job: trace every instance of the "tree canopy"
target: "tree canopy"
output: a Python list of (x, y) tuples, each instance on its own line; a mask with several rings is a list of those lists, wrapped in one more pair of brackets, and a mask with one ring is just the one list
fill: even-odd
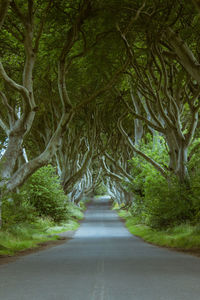
[(17, 191), (32, 174), (41, 167), (50, 163), (55, 166), (65, 193), (69, 196), (72, 201), (78, 202), (84, 194), (89, 194), (100, 186), (104, 186), (111, 197), (127, 203), (136, 203), (138, 195), (144, 196), (145, 188), (138, 178), (142, 176), (145, 181), (147, 174), (142, 174), (142, 169), (151, 170), (169, 186), (176, 179), (178, 186), (184, 186), (191, 191), (194, 182), (193, 177), (196, 170), (192, 164), (198, 155), (199, 135), (200, 57), (199, 46), (200, 10), (198, 1), (158, 0), (150, 1), (132, 0), (108, 1), (78, 0), (74, 1), (28, 0), (0, 0), (0, 79), (0, 92), (1, 110), (0, 114), (1, 178), (0, 188), (9, 191)]

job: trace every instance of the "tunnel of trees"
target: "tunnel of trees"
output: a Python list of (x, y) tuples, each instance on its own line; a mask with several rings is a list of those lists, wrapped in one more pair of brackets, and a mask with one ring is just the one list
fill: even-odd
[[(53, 167), (68, 201), (78, 204), (83, 196), (96, 192), (109, 194), (114, 201), (127, 207), (144, 222), (154, 227), (160, 227), (187, 220), (200, 221), (200, 132), (198, 115), (200, 106), (200, 1), (172, 0), (109, 0), (42, 0), (0, 0), (0, 99), (1, 103), (0, 118), (0, 175), (1, 199), (17, 193), (19, 198), (28, 182), (34, 181), (34, 175), (45, 166)], [(51, 176), (51, 171), (37, 176)]]

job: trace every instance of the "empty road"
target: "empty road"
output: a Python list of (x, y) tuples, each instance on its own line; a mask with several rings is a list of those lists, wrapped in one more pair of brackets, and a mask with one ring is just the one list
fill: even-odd
[(174, 252), (147, 244), (130, 234), (119, 219), (115, 212), (111, 211), (107, 199), (100, 199), (94, 201), (90, 204), (86, 213), (86, 217), (72, 239), (63, 244), (50, 249), (22, 257), (16, 261), (0, 266), (0, 300), (134, 300), (200, 300), (200, 259), (192, 256)]

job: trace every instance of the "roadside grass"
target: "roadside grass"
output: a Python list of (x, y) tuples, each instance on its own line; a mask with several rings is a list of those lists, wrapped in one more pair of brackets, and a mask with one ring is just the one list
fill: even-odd
[(78, 221), (79, 220), (83, 219), (84, 215), (82, 211), (86, 210), (85, 209), (85, 204), (81, 202), (81, 206), (80, 208), (73, 205), (69, 206), (68, 215), (68, 221), (58, 224), (56, 224), (47, 218), (38, 218), (36, 222), (32, 223), (23, 223), (17, 224), (8, 228), (0, 230), (0, 256), (12, 256), (21, 251), (38, 247), (42, 243), (49, 241), (59, 240), (61, 238), (58, 234), (66, 231), (73, 231), (77, 229), (80, 225)]
[(84, 215), (82, 211), (86, 210), (85, 209), (85, 204), (82, 202), (80, 205), (80, 207), (78, 207), (74, 205), (69, 205), (68, 208), (68, 214), (69, 218), (74, 218), (79, 220), (83, 219)]
[[(61, 233), (67, 231), (73, 231), (77, 229), (81, 225), (76, 221), (78, 220), (74, 220), (72, 219), (70, 220), (66, 223), (62, 223), (54, 226), (47, 229), (46, 232), (49, 234), (54, 234)], [(83, 218), (79, 218), (80, 221)]]
[(33, 223), (35, 224), (21, 224), (17, 225), (14, 227), (10, 227), (9, 229), (0, 231), (0, 255), (13, 255), (17, 252), (22, 251), (28, 249), (37, 247), (38, 244), (44, 242), (51, 240), (55, 240), (59, 238), (56, 236), (51, 236), (49, 235), (51, 234), (46, 232), (47, 228), (43, 225), (42, 227), (41, 224)]
[(125, 224), (129, 231), (133, 234), (137, 236), (150, 243), (160, 246), (175, 248), (184, 249), (196, 249), (200, 248), (200, 225), (183, 224), (164, 230), (155, 230), (148, 226), (143, 224), (139, 224), (137, 218), (133, 217), (130, 213), (125, 210), (117, 210), (120, 217), (126, 220)]
[(105, 197), (109, 197), (109, 195), (103, 194), (98, 194), (93, 197), (96, 199), (101, 198), (107, 196)]

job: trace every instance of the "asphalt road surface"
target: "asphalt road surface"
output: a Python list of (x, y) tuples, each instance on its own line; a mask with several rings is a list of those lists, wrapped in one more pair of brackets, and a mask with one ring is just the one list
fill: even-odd
[(150, 245), (131, 235), (127, 230), (114, 212), (110, 210), (108, 200), (100, 199), (92, 202), (86, 213), (86, 217), (72, 239), (65, 243), (50, 249), (22, 257), (16, 261), (0, 266), (0, 300), (106, 300), (200, 300), (200, 259), (192, 256), (171, 251)]

